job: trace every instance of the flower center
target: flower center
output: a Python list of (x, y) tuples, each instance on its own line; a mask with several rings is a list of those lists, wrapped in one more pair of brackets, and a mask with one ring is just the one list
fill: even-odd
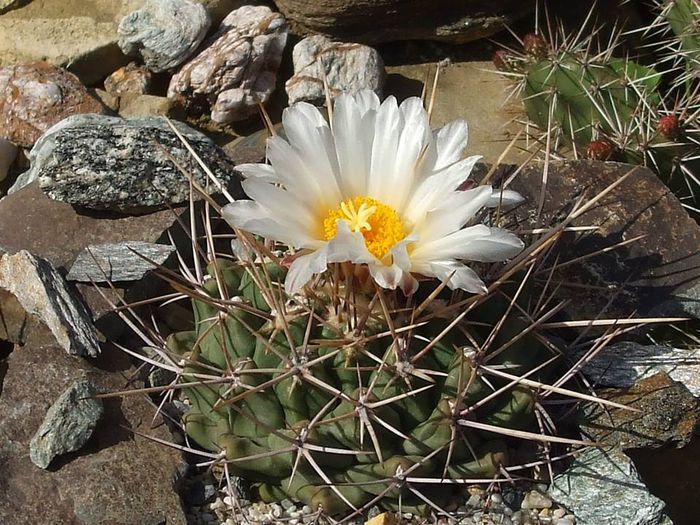
[(351, 231), (359, 232), (363, 235), (368, 251), (380, 260), (384, 258), (391, 248), (405, 237), (404, 227), (398, 213), (392, 208), (375, 199), (368, 197), (356, 197), (342, 202), (337, 209), (329, 211), (323, 223), (325, 240), (331, 240), (336, 234), (336, 221), (341, 219), (346, 221)]

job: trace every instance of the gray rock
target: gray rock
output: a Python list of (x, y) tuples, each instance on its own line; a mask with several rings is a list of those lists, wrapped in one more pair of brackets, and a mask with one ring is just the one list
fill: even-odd
[(574, 513), (577, 525), (671, 525), (672, 522), (665, 512), (665, 503), (651, 494), (639, 477), (631, 461), (622, 452), (590, 448), (582, 452), (565, 472), (555, 477), (550, 492), (553, 499)]
[(205, 44), (203, 51), (184, 65), (177, 74), (172, 77), (168, 90), (168, 97), (179, 100), (187, 107), (211, 107), (211, 119), (220, 124), (244, 119), (258, 111), (258, 104), (267, 102), (276, 84), (276, 75), (287, 39), (287, 25), (284, 17), (264, 6), (244, 6), (228, 14), (217, 31)]
[(127, 15), (121, 21), (118, 29), (120, 49), (127, 55), (140, 55), (148, 68), (154, 72), (164, 72), (179, 65), (192, 55), (204, 38), (210, 26), (210, 18), (204, 6), (188, 0), (148, 0), (142, 8)]
[(89, 381), (76, 381), (57, 399), (47, 412), (43, 422), (30, 442), (30, 456), (32, 463), (45, 470), (56, 456), (79, 450), (88, 441), (104, 412), (103, 404), (101, 399), (88, 398), (99, 392)]
[(78, 255), (67, 276), (67, 280), (71, 281), (94, 282), (111, 282), (134, 281), (139, 280), (156, 267), (150, 261), (161, 266), (175, 251), (174, 247), (161, 244), (155, 244), (137, 241), (96, 245), (89, 246)]
[(0, 138), (0, 181), (4, 180), (17, 155), (17, 147), (7, 140), (3, 138)]
[(374, 48), (360, 44), (335, 42), (321, 35), (315, 35), (301, 40), (294, 48), (293, 53), (294, 75), (285, 84), (290, 104), (300, 101), (321, 102), (325, 99), (324, 76), (333, 97), (343, 91), (352, 93), (365, 89), (371, 89), (381, 97), (386, 75), (383, 62), (379, 54)]
[[(20, 177), (10, 193), (38, 178), (42, 190), (53, 199), (92, 209), (134, 212), (187, 201), (191, 192), (187, 174), (191, 174), (199, 185), (214, 193), (218, 191), (165, 120), (161, 118), (125, 119), (96, 115), (79, 115), (64, 120), (47, 131), (38, 141), (30, 153), (31, 169)], [(233, 164), (222, 150), (204, 135), (181, 123), (174, 122), (175, 126), (222, 184), (232, 186), (237, 179)], [(186, 172), (181, 172), (177, 165), (181, 166)]]
[(75, 299), (71, 293), (64, 278), (47, 260), (35, 257), (27, 251), (23, 250), (13, 255), (5, 254), (0, 259), (0, 287), (14, 295), (27, 313), (37, 316), (50, 330), (58, 344), (70, 354), (95, 357), (99, 352), (97, 336), (91, 317), (84, 305)]
[(642, 379), (650, 377), (660, 372), (666, 372), (673, 380), (681, 383), (696, 397), (700, 397), (700, 355), (697, 351), (677, 349), (654, 345), (645, 346), (634, 342), (622, 342), (606, 347), (583, 367), (582, 372), (598, 386), (625, 388), (630, 387)]

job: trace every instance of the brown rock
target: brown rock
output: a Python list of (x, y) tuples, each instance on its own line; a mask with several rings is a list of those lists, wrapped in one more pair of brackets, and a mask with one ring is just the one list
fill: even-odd
[(151, 86), (152, 74), (146, 67), (133, 62), (117, 70), (105, 79), (104, 85), (106, 92), (117, 94), (127, 93), (144, 94), (148, 93)]
[(0, 522), (6, 525), (19, 525), (34, 523), (101, 525), (184, 524), (185, 520), (173, 482), (173, 476), (181, 461), (179, 453), (167, 447), (136, 435), (132, 431), (141, 432), (162, 439), (171, 440), (169, 433), (159, 420), (151, 427), (154, 409), (145, 396), (130, 396), (105, 400), (105, 414), (84, 449), (58, 460), (48, 472), (35, 467), (29, 459), (29, 443), (53, 401), (76, 380), (88, 380), (99, 387), (114, 391), (125, 387), (125, 377), (133, 372), (126, 356), (113, 348), (106, 350), (94, 367), (82, 359), (66, 355), (61, 349), (44, 342), (37, 331), (26, 346), (17, 346), (7, 359), (5, 375), (0, 396), (0, 461), (3, 473), (0, 479)]
[[(598, 230), (565, 237), (559, 243), (560, 264), (640, 236), (644, 237), (622, 247), (563, 268), (557, 273), (555, 281), (561, 287), (558, 292), (561, 299), (571, 299), (570, 308), (576, 308), (575, 319), (582, 319), (626, 317), (634, 313), (643, 318), (661, 303), (700, 280), (700, 226), (691, 219), (673, 194), (649, 169), (618, 163), (591, 161), (550, 162), (540, 225), (554, 224), (564, 218), (577, 199), (585, 195), (587, 200), (595, 197), (632, 170), (631, 175), (590, 209), (572, 222), (572, 226), (597, 226)], [(517, 211), (521, 221), (529, 227), (535, 224), (543, 177), (543, 165), (534, 164), (524, 168), (510, 187), (523, 195), (528, 202)]]
[(0, 200), (0, 224), (16, 224), (21, 221), (22, 228), (0, 228), (0, 248), (12, 253), (25, 249), (33, 254), (50, 260), (55, 266), (68, 270), (71, 264), (80, 252), (89, 245), (119, 242), (124, 241), (169, 242), (167, 232), (170, 228), (176, 241), (184, 238), (182, 230), (176, 223), (176, 212), (166, 210), (138, 216), (126, 216), (95, 213), (88, 215), (77, 212), (71, 205), (50, 199), (39, 188), (37, 183), (33, 183)]
[(82, 113), (103, 113), (103, 106), (90, 95), (77, 77), (66, 71), (44, 62), (35, 62), (30, 64), (11, 66), (0, 68), (0, 93), (4, 94), (0, 99), (0, 135), (17, 145), (27, 148), (31, 147), (41, 134), (56, 123), (71, 115)]
[(691, 439), (700, 417), (700, 406), (698, 400), (679, 382), (675, 382), (665, 373), (659, 373), (651, 377), (641, 380), (628, 389), (601, 389), (596, 393), (601, 397), (629, 407), (637, 411), (606, 407), (595, 404), (587, 405), (581, 427), (583, 432), (602, 444), (615, 445), (623, 449), (658, 447), (671, 444), (678, 448), (685, 446)]
[(448, 0), (277, 0), (276, 5), (290, 22), (294, 34), (322, 33), (346, 41), (371, 43), (398, 40), (426, 39), (461, 43), (485, 37), (498, 31), (532, 9), (535, 3), (531, 1), (503, 0), (496, 2), (481, 0), (464, 0), (460, 2)]

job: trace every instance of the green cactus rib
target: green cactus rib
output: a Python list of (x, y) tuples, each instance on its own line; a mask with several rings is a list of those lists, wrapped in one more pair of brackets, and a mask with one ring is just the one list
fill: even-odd
[[(391, 331), (379, 314), (369, 316), (358, 339), (356, 319), (340, 314), (331, 300), (319, 290), (314, 306), (290, 316), (287, 323), (278, 322), (272, 298), (284, 276), (283, 268), (271, 264), (244, 266), (218, 260), (208, 266), (209, 278), (201, 288), (206, 296), (194, 299), (195, 330), (172, 333), (167, 346), (186, 361), (181, 378), (190, 407), (183, 420), (188, 435), (202, 447), (224, 455), (230, 471), (253, 482), (262, 501), (292, 498), (336, 516), (374, 501), (383, 508), (426, 510), (425, 501), (406, 488), (402, 476), (439, 479), (445, 476), (457, 479), (491, 478), (508, 462), (507, 446), (498, 435), (457, 425), (460, 410), (473, 406), (507, 382), (491, 377), (488, 383), (476, 372), (470, 345), (459, 330), (450, 331), (436, 340), (450, 322), (439, 318), (415, 329), (410, 340), (378, 336)], [(528, 388), (513, 386), (469, 412), (469, 417), (496, 427), (534, 429), (534, 395)], [(493, 339), (495, 351), (488, 364), (516, 372), (545, 361), (541, 345), (534, 338), (522, 337), (509, 346), (510, 339), (524, 330), (524, 322), (510, 314), (502, 333)], [(470, 317), (477, 341), (483, 342), (491, 331), (485, 326), (508, 308), (509, 302), (494, 297)], [(450, 491), (419, 483), (411, 487), (437, 503), (449, 499)], [(225, 377), (230, 381), (206, 381), (201, 378)], [(429, 342), (433, 345), (429, 352), (421, 352)]]
[(685, 62), (688, 69), (694, 71), (696, 76), (700, 70), (700, 7), (696, 0), (674, 0), (666, 3), (662, 11), (662, 16), (679, 42), (683, 61)]

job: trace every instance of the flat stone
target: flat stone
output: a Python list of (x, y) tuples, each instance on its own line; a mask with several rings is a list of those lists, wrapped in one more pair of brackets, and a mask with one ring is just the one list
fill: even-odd
[(104, 82), (105, 91), (119, 95), (123, 93), (147, 94), (151, 86), (152, 76), (150, 71), (142, 65), (133, 62), (117, 70), (107, 77)]
[[(125, 120), (120, 118), (97, 115), (80, 115), (66, 119), (50, 129), (41, 137), (29, 155), (32, 165), (31, 169), (20, 177), (11, 192), (38, 178), (42, 190), (54, 199), (90, 209), (126, 212), (139, 212), (189, 201), (190, 184), (186, 173), (190, 174), (200, 186), (215, 194), (219, 189), (207, 177), (165, 119), (151, 118)], [(204, 135), (181, 123), (172, 122), (221, 183), (232, 189), (238, 178), (232, 164), (220, 148)], [(178, 165), (186, 172), (181, 172)]]
[(568, 306), (573, 319), (624, 318), (634, 313), (640, 317), (650, 316), (659, 305), (700, 282), (700, 226), (688, 216), (678, 200), (653, 172), (645, 168), (612, 162), (584, 161), (550, 161), (541, 220), (535, 220), (542, 187), (543, 165), (535, 163), (522, 169), (510, 187), (524, 195), (528, 204), (516, 210), (516, 214), (524, 227), (555, 224), (566, 216), (575, 201), (585, 195), (586, 200), (601, 194), (611, 185), (630, 172), (630, 176), (610, 192), (588, 211), (572, 221), (571, 226), (595, 226), (598, 230), (564, 237), (557, 246), (561, 264), (611, 247), (620, 242), (643, 237), (624, 246), (567, 266), (555, 273), (553, 285), (559, 285), (558, 298), (571, 301)]
[[(631, 341), (613, 344), (604, 348), (585, 364), (582, 371), (595, 385), (606, 387), (627, 388), (632, 386), (640, 380), (651, 377), (660, 372), (666, 372), (672, 380), (683, 384), (693, 396), (700, 397), (700, 356), (694, 349), (677, 349), (656, 345), (642, 345)], [(572, 358), (577, 359), (581, 354), (572, 353)]]
[(343, 92), (352, 93), (366, 89), (372, 90), (381, 98), (385, 77), (384, 64), (380, 55), (374, 48), (360, 44), (335, 42), (321, 35), (315, 35), (303, 39), (294, 46), (293, 55), (294, 74), (285, 84), (290, 104), (300, 101), (319, 103), (325, 102), (324, 78), (332, 97)]
[(28, 252), (22, 251), (13, 255), (6, 254), (0, 257), (0, 287), (14, 295), (27, 313), (38, 317), (51, 331), (59, 345), (69, 354), (95, 357), (99, 352), (97, 337), (90, 315), (85, 306), (74, 297), (61, 274), (47, 260), (35, 257)]
[(276, 5), (289, 21), (295, 34), (305, 35), (316, 33), (324, 34), (345, 41), (371, 43), (398, 40), (437, 40), (455, 43), (461, 43), (486, 37), (510, 25), (522, 15), (532, 10), (534, 3), (514, 0), (502, 0), (498, 2), (490, 2), (483, 0), (464, 0), (460, 2), (449, 0), (374, 0), (370, 2), (363, 0), (277, 0)]
[(184, 212), (182, 207), (135, 216), (111, 216), (107, 221), (102, 214), (87, 214), (66, 203), (51, 199), (40, 190), (39, 183), (35, 182), (0, 200), (0, 224), (11, 224), (19, 220), (23, 228), (0, 228), (0, 245), (8, 254), (25, 250), (50, 261), (54, 266), (67, 272), (76, 258), (87, 246), (128, 241), (134, 241), (170, 243), (170, 237), (174, 239), (178, 248), (184, 249), (190, 245), (189, 239), (177, 221)]
[[(513, 118), (521, 111), (515, 101), (505, 101), (511, 85), (505, 78), (497, 74), (491, 62), (476, 61), (449, 63), (441, 68), (435, 93), (431, 122), (432, 128), (438, 128), (455, 119), (463, 119), (468, 123), (469, 139), (466, 150), (466, 155), (481, 155), (486, 163), (502, 162), (522, 165), (528, 160), (524, 139), (519, 141), (507, 151), (508, 146), (522, 128)], [(387, 80), (384, 88), (385, 94), (394, 94), (400, 100), (413, 96), (420, 96), (427, 78), (429, 83), (428, 90), (432, 89), (432, 80), (436, 69), (434, 64), (387, 66)], [(474, 101), (478, 95), (478, 104)]]
[(146, 396), (135, 395), (103, 400), (104, 414), (88, 442), (78, 451), (56, 458), (48, 471), (32, 465), (30, 454), (30, 443), (52, 403), (75, 382), (88, 381), (101, 391), (118, 391), (125, 387), (125, 378), (135, 374), (127, 355), (111, 347), (97, 358), (94, 366), (83, 359), (68, 355), (54, 344), (34, 337), (24, 346), (16, 346), (5, 362), (6, 370), (0, 394), (0, 462), (3, 466), (2, 485), (0, 492), (0, 522), (4, 525), (23, 525), (30, 523), (101, 525), (109, 524), (185, 525), (186, 521), (174, 483), (174, 476), (182, 460), (178, 451), (140, 436), (132, 431), (168, 441), (172, 438), (159, 417), (151, 426), (155, 409)]
[(62, 69), (45, 62), (35, 62), (28, 64), (9, 66), (0, 68), (0, 93), (6, 93), (0, 100), (0, 136), (24, 148), (32, 147), (41, 134), (55, 124), (71, 115), (86, 113), (103, 113), (103, 107), (98, 100), (91, 96), (76, 76)]
[(90, 438), (104, 412), (102, 400), (98, 398), (90, 398), (99, 392), (89, 381), (76, 381), (64, 392), (57, 399), (47, 412), (44, 420), (30, 442), (30, 459), (37, 466), (44, 469), (48, 467), (55, 457), (71, 452), (79, 450)]
[(134, 11), (123, 18), (118, 26), (119, 46), (126, 55), (141, 57), (147, 68), (154, 72), (163, 72), (178, 66), (191, 56), (203, 40), (210, 26), (210, 19), (204, 6), (188, 0), (148, 0), (141, 9)]
[(651, 494), (640, 478), (631, 461), (620, 451), (589, 448), (578, 455), (571, 466), (563, 473), (556, 476), (550, 489), (551, 496), (556, 502), (570, 510), (576, 516), (576, 525), (668, 525), (674, 525), (665, 512), (665, 503)]
[(39, 321), (34, 317), (26, 312), (24, 308), (14, 295), (7, 291), (0, 288), (0, 341), (4, 341), (16, 344), (24, 344), (29, 333), (34, 330), (38, 329)]
[(89, 246), (78, 255), (67, 276), (67, 280), (72, 281), (95, 282), (110, 282), (133, 281), (139, 280), (159, 265), (163, 265), (175, 251), (174, 247), (166, 245), (134, 241), (115, 244), (106, 244)]
[(204, 43), (202, 51), (182, 66), (172, 78), (168, 90), (168, 97), (179, 101), (184, 106), (201, 111), (211, 107), (211, 120), (220, 124), (245, 119), (258, 111), (258, 104), (267, 102), (276, 84), (276, 76), (287, 38), (287, 25), (284, 17), (264, 6), (244, 6), (230, 13), (222, 22), (217, 32)]
[(64, 67), (77, 76), (87, 85), (98, 81), (128, 62), (118, 47), (116, 26), (115, 22), (99, 22), (87, 16), (77, 15), (66, 19), (43, 18), (12, 18), (4, 16), (0, 19), (0, 65), (20, 64), (39, 60), (46, 61), (55, 66)]
[(617, 447), (623, 450), (635, 448), (656, 448), (670, 445), (680, 448), (686, 445), (691, 439), (700, 419), (700, 403), (681, 383), (673, 381), (666, 373), (662, 372), (641, 380), (628, 389), (598, 389), (597, 394), (601, 397), (638, 410), (636, 411), (607, 407), (596, 404), (587, 404), (582, 415), (581, 430), (597, 442)]

